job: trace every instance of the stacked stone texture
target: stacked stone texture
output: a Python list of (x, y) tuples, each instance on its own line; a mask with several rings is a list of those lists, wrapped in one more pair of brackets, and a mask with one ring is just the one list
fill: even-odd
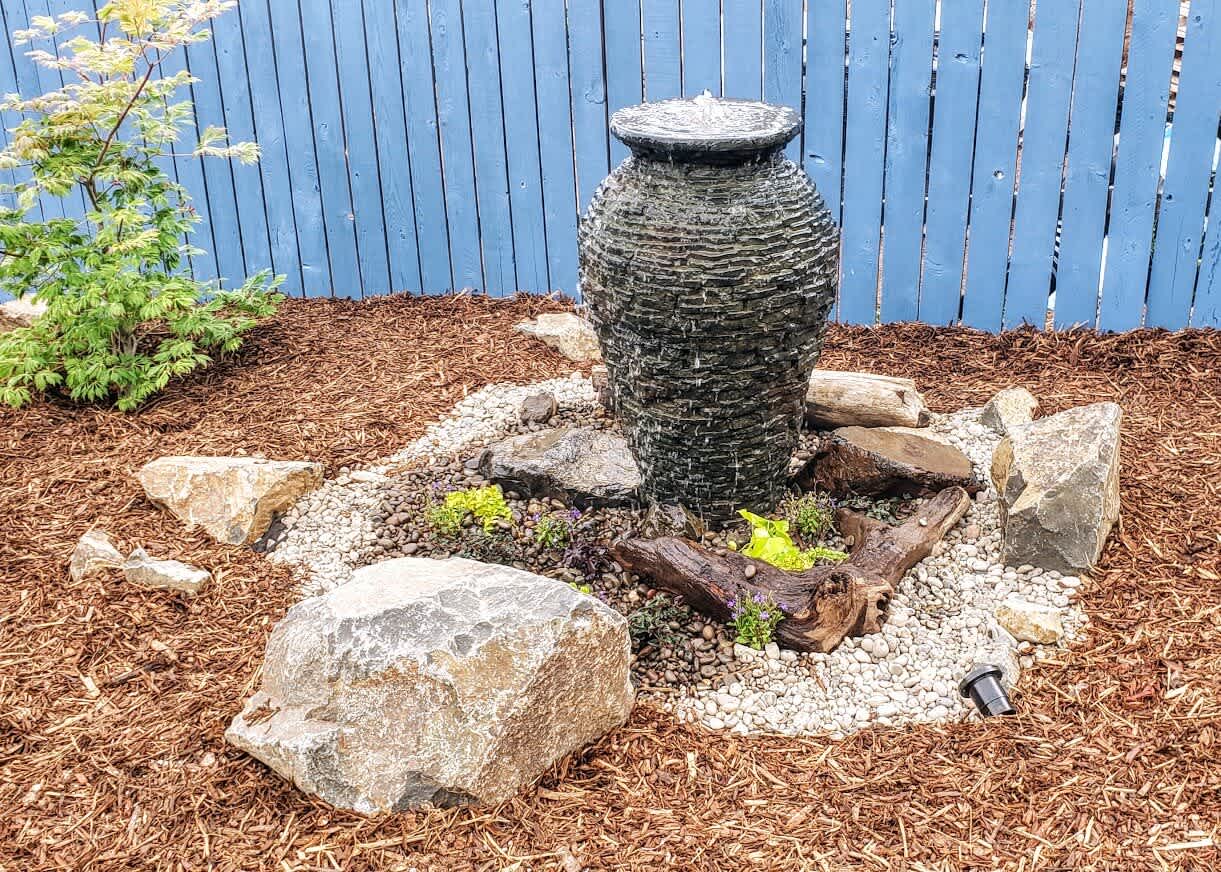
[(601, 184), (580, 227), (581, 285), (608, 367), (617, 413), (623, 423), (642, 475), (642, 496), (648, 501), (680, 504), (711, 519), (725, 519), (742, 507), (767, 512), (783, 497), (788, 464), (798, 438), (808, 381), (816, 362), (836, 289), (838, 230), (808, 176), (778, 151), (799, 127), (791, 110), (773, 109), (792, 122), (781, 137), (770, 131), (752, 151), (748, 132), (727, 130), (732, 151), (704, 137), (701, 143), (655, 134), (624, 135), (623, 123), (612, 128), (635, 152)]

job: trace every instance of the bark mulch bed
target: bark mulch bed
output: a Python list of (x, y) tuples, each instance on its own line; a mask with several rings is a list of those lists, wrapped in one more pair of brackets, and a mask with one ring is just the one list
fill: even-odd
[[(222, 730), (252, 687), (268, 630), (293, 599), (287, 573), (248, 550), (223, 548), (146, 504), (132, 475), (148, 459), (168, 453), (246, 453), (324, 460), (330, 470), (393, 453), (467, 392), (491, 381), (531, 381), (571, 371), (569, 362), (511, 330), (514, 321), (560, 304), (529, 298), (500, 303), (460, 297), (425, 300), (393, 298), (366, 303), (293, 302), (232, 361), (177, 385), (137, 415), (44, 402), (0, 417), (0, 869), (563, 869), (1216, 869), (1221, 855), (1221, 333), (1145, 331), (1115, 336), (1021, 331), (998, 336), (919, 326), (832, 329), (821, 365), (914, 376), (939, 411), (982, 402), (1000, 386), (1025, 384), (1050, 411), (1107, 398), (1124, 405), (1122, 522), (1082, 600), (1093, 621), (1089, 639), (1059, 660), (1029, 671), (1015, 700), (1021, 716), (982, 723), (864, 731), (844, 740), (730, 737), (681, 726), (647, 707), (585, 754), (562, 762), (535, 787), (502, 806), (364, 819), (314, 803), (223, 742)], [(93, 524), (112, 532), (121, 548), (137, 545), (213, 569), (219, 582), (197, 600), (131, 590), (117, 577), (71, 584), (65, 562), (77, 538)]]

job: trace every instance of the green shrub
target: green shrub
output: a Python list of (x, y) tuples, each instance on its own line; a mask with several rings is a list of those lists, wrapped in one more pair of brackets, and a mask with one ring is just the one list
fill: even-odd
[[(32, 18), (32, 28), (14, 34), (19, 44), (80, 31), (69, 38), (61, 37), (55, 51), (34, 50), (29, 57), (63, 77), (64, 86), (31, 99), (8, 95), (2, 108), (24, 116), (0, 154), (0, 170), (19, 171), (28, 179), (6, 188), (15, 194), (16, 209), (0, 209), (0, 289), (19, 297), (31, 294), (48, 308), (32, 325), (0, 336), (0, 402), (21, 407), (37, 392), (59, 391), (78, 401), (112, 400), (121, 410), (131, 410), (175, 378), (211, 362), (211, 354), (235, 351), (259, 319), (272, 314), (280, 298), (273, 292), (283, 279), (265, 271), (248, 278), (236, 291), (191, 279), (185, 269), (187, 256), (202, 253), (185, 241), (199, 219), (185, 190), (166, 175), (157, 162), (174, 154), (180, 132), (193, 123), (191, 103), (173, 100), (176, 92), (196, 81), (187, 71), (156, 75), (171, 53), (211, 38), (205, 22), (236, 5), (230, 0), (110, 0), (92, 17), (80, 11)], [(203, 130), (191, 155), (257, 162), (259, 148), (253, 143), (229, 143), (223, 128)], [(88, 208), (83, 218), (32, 219), (31, 211), (41, 198), (83, 198)], [(101, 30), (98, 42), (83, 35)]]
[(458, 537), (462, 530), (462, 522), (465, 514), (462, 510), (446, 505), (432, 505), (425, 511), (425, 519), (434, 532), (443, 537), (450, 538)]
[(786, 500), (781, 506), (781, 512), (799, 534), (807, 540), (815, 540), (832, 531), (834, 523), (834, 507), (829, 497), (812, 493), (807, 493)]

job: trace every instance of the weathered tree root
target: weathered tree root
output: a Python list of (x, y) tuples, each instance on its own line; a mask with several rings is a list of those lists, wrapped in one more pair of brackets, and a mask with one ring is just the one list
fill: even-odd
[[(971, 497), (959, 486), (941, 491), (901, 525), (893, 526), (845, 509), (835, 513), (840, 532), (853, 547), (849, 559), (839, 564), (790, 573), (731, 551), (721, 556), (693, 542), (673, 537), (623, 540), (611, 547), (615, 557), (627, 570), (649, 577), (657, 588), (680, 597), (694, 609), (720, 622), (731, 619), (729, 601), (737, 597), (769, 596), (787, 615), (776, 628), (776, 639), (783, 646), (801, 651), (831, 652), (846, 637), (879, 632), (893, 588), (906, 571), (923, 559), (968, 510)], [(754, 567), (754, 576), (747, 578), (747, 567)]]

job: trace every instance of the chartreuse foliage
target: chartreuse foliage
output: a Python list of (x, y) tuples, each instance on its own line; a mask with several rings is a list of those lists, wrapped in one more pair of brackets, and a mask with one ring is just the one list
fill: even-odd
[(788, 532), (788, 522), (784, 520), (774, 520), (765, 518), (745, 510), (738, 513), (752, 525), (751, 540), (740, 552), (745, 556), (762, 560), (778, 568), (790, 571), (801, 571), (810, 568), (821, 561), (841, 561), (847, 558), (848, 554), (832, 549), (821, 547), (802, 550), (797, 547)]
[(498, 484), (450, 492), (445, 495), (445, 508), (464, 513), (470, 513), (482, 526), (485, 533), (490, 533), (495, 527), (497, 520), (512, 520), (512, 513)]
[[(160, 169), (158, 158), (217, 157), (251, 163), (259, 158), (255, 143), (229, 143), (224, 129), (208, 127), (188, 153), (176, 153), (175, 146), (184, 129), (193, 126), (191, 103), (174, 95), (197, 80), (187, 72), (159, 73), (168, 55), (211, 37), (205, 23), (236, 5), (232, 0), (109, 0), (93, 15), (80, 11), (32, 18), (30, 28), (14, 33), (18, 44), (56, 39), (58, 44), (28, 52), (33, 61), (54, 71), (66, 84), (37, 97), (6, 96), (2, 108), (23, 116), (0, 156), (0, 168), (23, 180), (7, 187), (16, 206), (0, 210), (0, 289), (16, 296), (31, 295), (48, 308), (32, 325), (0, 336), (0, 402), (19, 407), (35, 393), (56, 390), (80, 401), (112, 400), (120, 409), (131, 410), (176, 377), (210, 363), (212, 353), (234, 351), (259, 318), (272, 314), (280, 297), (273, 292), (282, 279), (261, 271), (234, 290), (193, 280), (186, 271), (187, 257), (201, 252), (186, 241), (198, 220), (187, 192)], [(36, 220), (35, 205), (55, 198), (83, 199), (88, 209), (83, 217)]]

